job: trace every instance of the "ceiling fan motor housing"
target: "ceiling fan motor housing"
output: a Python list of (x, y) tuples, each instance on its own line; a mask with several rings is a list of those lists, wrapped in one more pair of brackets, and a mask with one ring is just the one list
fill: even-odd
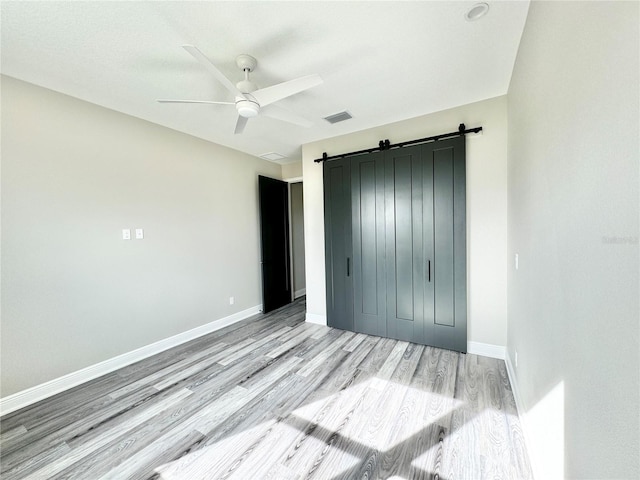
[(257, 85), (249, 80), (247, 80), (249, 79), (243, 80), (236, 83), (236, 87), (241, 91), (239, 92), (246, 93), (244, 94), (253, 92), (257, 89)]

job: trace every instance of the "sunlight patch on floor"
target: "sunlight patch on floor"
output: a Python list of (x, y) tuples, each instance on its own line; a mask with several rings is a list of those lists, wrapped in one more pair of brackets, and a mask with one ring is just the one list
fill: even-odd
[[(229, 471), (232, 478), (251, 478), (251, 474), (271, 466), (276, 461), (294, 469), (298, 473), (314, 467), (314, 461), (326, 462), (336, 467), (335, 474), (346, 472), (360, 463), (363, 459), (345, 450), (344, 445), (359, 451), (374, 449), (381, 452), (390, 451), (411, 437), (426, 431), (431, 423), (449, 414), (461, 405), (460, 401), (389, 381), (372, 378), (334, 394), (325, 396), (298, 408), (280, 422), (275, 418), (220, 440), (211, 445), (188, 454), (177, 460), (158, 467), (155, 471), (165, 480), (210, 478), (212, 472), (222, 473)], [(260, 442), (268, 442), (270, 449), (255, 449)], [(331, 448), (327, 450), (327, 442), (337, 434), (341, 439), (337, 441), (331, 439)], [(309, 436), (306, 430), (313, 425)], [(290, 452), (292, 444), (298, 446)], [(273, 465), (274, 473), (279, 465)], [(397, 475), (396, 480), (404, 480)]]
[[(335, 408), (335, 414), (318, 419), (314, 414), (315, 406), (304, 407), (293, 412), (295, 416), (315, 423), (328, 430), (335, 431), (340, 421), (349, 410), (355, 407), (354, 417), (365, 420), (368, 425), (358, 425), (369, 434), (363, 436), (363, 432), (359, 430), (357, 436), (349, 433), (358, 430), (354, 424), (340, 433), (357, 442), (364, 442), (366, 446), (381, 451), (390, 450), (427, 427), (434, 421), (448, 414), (461, 405), (461, 401), (404, 385), (373, 378), (336, 394), (340, 408)], [(405, 410), (408, 398), (412, 400), (411, 404), (416, 408), (412, 411)], [(396, 420), (402, 421), (402, 432), (396, 430)], [(324, 398), (322, 405), (328, 400)]]

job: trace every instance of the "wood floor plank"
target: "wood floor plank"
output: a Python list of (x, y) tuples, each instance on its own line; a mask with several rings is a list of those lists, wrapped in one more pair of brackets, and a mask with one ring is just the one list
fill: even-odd
[[(390, 427), (384, 446), (380, 451), (380, 459), (377, 475), (382, 478), (387, 478), (397, 473), (406, 474), (406, 469), (414, 458), (420, 453), (417, 449), (417, 439), (425, 436), (425, 430), (430, 426), (425, 422), (416, 422), (416, 419), (422, 418), (425, 405), (422, 392), (414, 388), (407, 388), (401, 403), (393, 418), (389, 421)], [(423, 346), (411, 344), (406, 350), (401, 361), (392, 376), (391, 381), (400, 388), (409, 385), (424, 350)]]
[(71, 448), (65, 443), (60, 443), (46, 450), (31, 454), (18, 464), (12, 467), (7, 465), (8, 469), (2, 472), (2, 479), (8, 480), (24, 478), (33, 472), (41, 469), (55, 462), (59, 459), (71, 452)]
[[(260, 382), (253, 386), (253, 392), (243, 387), (237, 387), (226, 394), (220, 399), (214, 401), (195, 414), (187, 421), (183, 422), (146, 448), (116, 468), (110, 473), (118, 476), (112, 478), (122, 478), (132, 475), (135, 469), (139, 469), (141, 464), (149, 465), (157, 462), (163, 456), (163, 445), (167, 439), (187, 436), (192, 430), (196, 430), (206, 436), (219, 425), (224, 422), (227, 417), (232, 415), (238, 415), (241, 410), (254, 399), (263, 395), (279, 378), (301, 360), (293, 357), (286, 362), (271, 371), (269, 376), (265, 376)], [(194, 476), (201, 466), (193, 467), (196, 459), (201, 458), (203, 454), (200, 450), (189, 458), (180, 459), (178, 469), (190, 470)], [(207, 468), (224, 468), (224, 462), (217, 461)], [(207, 445), (203, 444), (202, 450), (206, 450)]]
[(312, 336), (311, 338), (318, 340), (320, 339), (329, 333), (334, 331), (335, 330), (329, 327), (319, 325), (315, 325), (316, 329), (316, 331)]
[(111, 427), (94, 439), (79, 446), (57, 461), (49, 464), (32, 473), (25, 478), (35, 480), (45, 478), (49, 478), (60, 471), (90, 455), (96, 450), (109, 443), (112, 439), (121, 434), (123, 428), (132, 429), (148, 421), (158, 414), (172, 405), (192, 394), (190, 390), (181, 390), (169, 396), (163, 401), (158, 403), (152, 407), (146, 409), (127, 421), (126, 426), (118, 425)]
[(182, 386), (190, 389), (197, 393), (204, 392), (211, 398), (215, 398), (223, 394), (237, 386), (243, 386), (252, 382), (256, 382), (265, 372), (268, 367), (277, 363), (277, 360), (272, 359), (263, 355), (262, 349), (258, 349), (248, 357), (246, 362), (233, 363), (226, 367), (217, 363), (194, 376), (185, 379), (175, 386)]
[[(176, 406), (161, 417), (138, 428), (124, 432), (115, 439), (94, 452), (91, 456), (59, 473), (53, 478), (97, 478), (107, 474), (130, 457), (158, 439), (170, 429), (178, 425), (199, 409), (199, 402), (193, 395)], [(203, 435), (196, 431), (191, 431), (182, 436), (176, 436), (166, 446), (164, 461), (172, 460), (166, 457), (167, 451), (191, 451), (198, 443), (204, 439)], [(138, 476), (146, 478), (153, 475), (153, 464), (145, 472), (139, 464)], [(175, 459), (181, 457), (176, 454)]]
[(301, 477), (295, 472), (285, 467), (280, 464), (276, 464), (264, 474), (264, 480), (300, 480)]
[(320, 391), (328, 394), (333, 393), (348, 387), (358, 381), (364, 381), (365, 377), (360, 369), (356, 368), (369, 354), (379, 340), (377, 337), (369, 337), (364, 341), (359, 343), (351, 353), (339, 357), (339, 365), (331, 371), (331, 375), (326, 376), (324, 381), (316, 388)]
[[(233, 435), (218, 443), (213, 447), (207, 447), (199, 450), (188, 458), (183, 457), (180, 461), (160, 466), (156, 471), (164, 478), (186, 478), (195, 480), (215, 478), (220, 480), (232, 477), (237, 469), (245, 460), (255, 448), (274, 427), (278, 422), (277, 418), (260, 424), (238, 435)], [(210, 472), (216, 472), (213, 478)]]
[(151, 404), (162, 396), (154, 389), (148, 388), (143, 390), (139, 390), (124, 398), (114, 401), (106, 401), (97, 405), (89, 411), (82, 410), (83, 415), (79, 415), (74, 412), (69, 414), (64, 425), (57, 422), (50, 424), (41, 424), (27, 432), (24, 436), (6, 446), (2, 452), (2, 465), (4, 469), (11, 468), (24, 461), (27, 456), (35, 455), (48, 450), (62, 442), (72, 442), (77, 439), (85, 439), (87, 434), (93, 431), (102, 424), (108, 423), (112, 424), (122, 417), (145, 404)]
[[(135, 478), (142, 469), (145, 473), (155, 465), (164, 464), (164, 452), (168, 445), (172, 445), (175, 439), (182, 439), (189, 436), (195, 431), (205, 435), (202, 430), (208, 431), (225, 418), (233, 413), (251, 398), (249, 393), (244, 387), (236, 387), (214, 401), (207, 404), (201, 409), (168, 431), (146, 447), (130, 456), (123, 462), (100, 478), (104, 479)], [(193, 457), (189, 456), (185, 458), (188, 462)]]
[(344, 331), (327, 328), (327, 333), (316, 340), (313, 335), (302, 342), (295, 350), (295, 355), (308, 361), (310, 361), (327, 348), (335, 341), (340, 338)]
[[(175, 438), (183, 438), (190, 435), (194, 430), (206, 435), (229, 416), (235, 414), (253, 399), (261, 395), (284, 374), (301, 361), (297, 357), (292, 357), (276, 366), (250, 389), (238, 386), (223, 395), (204, 404), (202, 408), (163, 435), (148, 446), (133, 455), (102, 478), (128, 478), (134, 476), (136, 471), (144, 467), (146, 472), (150, 465), (155, 464), (161, 461), (166, 444), (173, 442)], [(191, 462), (191, 458), (185, 458), (184, 468)]]
[(365, 339), (370, 338), (367, 334), (359, 333), (351, 339), (348, 344), (344, 346), (344, 350), (345, 350), (349, 352), (353, 352), (355, 348), (359, 346)]
[(196, 374), (208, 367), (216, 363), (219, 363), (220, 359), (227, 358), (238, 350), (242, 349), (247, 345), (252, 345), (255, 341), (251, 338), (250, 338), (234, 346), (230, 346), (226, 348), (214, 355), (208, 356), (202, 360), (191, 364), (187, 367), (176, 369), (169, 375), (166, 374), (160, 378), (158, 382), (154, 383), (154, 389), (162, 390), (172, 385), (176, 384), (182, 380)]
[(334, 329), (305, 322), (305, 298), (279, 310), (255, 316), (116, 371), (2, 418), (0, 470), (3, 479), (229, 479), (326, 480), (366, 478), (371, 479), (531, 479), (532, 475), (514, 399), (504, 361)]
[(327, 360), (330, 357), (348, 341), (351, 339), (352, 335), (346, 333), (338, 339), (308, 362), (298, 371), (298, 375), (306, 377), (316, 369), (322, 366)]
[(225, 349), (228, 345), (222, 341), (211, 346), (159, 370), (138, 380), (124, 386), (109, 393), (110, 398), (115, 399), (120, 397), (145, 386), (153, 385), (156, 389), (161, 390), (158, 386), (153, 384), (157, 381), (165, 382), (175, 372), (182, 372), (186, 368), (196, 366), (196, 371), (202, 368), (199, 361), (203, 359), (208, 363), (210, 356)]
[(9, 430), (5, 431), (0, 434), (0, 451), (3, 446), (9, 442), (14, 442), (23, 435), (27, 433), (27, 428), (23, 425), (19, 425)]
[(376, 388), (382, 390), (386, 388), (388, 384), (388, 382), (402, 358), (409, 344), (408, 342), (397, 341), (389, 353), (388, 357), (385, 360), (375, 374), (375, 380), (372, 384), (372, 388)]
[(291, 330), (293, 328), (286, 326), (258, 340), (253, 339), (253, 342), (245, 347), (238, 350), (219, 360), (218, 363), (225, 366), (249, 354), (253, 351), (261, 346), (281, 337), (285, 333)]
[(301, 341), (311, 336), (314, 332), (314, 328), (305, 328), (302, 326), (296, 329), (292, 330), (292, 333), (295, 332), (295, 335), (290, 337), (289, 339), (276, 348), (266, 354), (268, 356), (272, 358), (278, 357), (289, 350), (296, 347)]
[(378, 373), (383, 364), (387, 359), (391, 351), (396, 345), (398, 341), (388, 338), (382, 338), (371, 352), (365, 359), (359, 367), (360, 370), (367, 372)]
[[(368, 408), (377, 403), (379, 392), (368, 387), (366, 383), (362, 383), (351, 389), (342, 392), (332, 410), (327, 414), (327, 418), (333, 422), (325, 420), (314, 430), (314, 436), (324, 441), (323, 448), (315, 456), (311, 456), (311, 466), (307, 472), (309, 478), (320, 479), (329, 478), (338, 473), (345, 474), (349, 468), (355, 468), (364, 461), (375, 448), (367, 442), (371, 437), (364, 439), (364, 433), (369, 422), (364, 415)], [(346, 411), (345, 406), (352, 407)]]
[[(199, 431), (185, 431), (174, 437), (172, 442), (164, 448), (161, 461), (168, 462), (176, 461), (185, 456), (190, 455), (193, 450), (202, 442), (205, 437)], [(113, 459), (111, 461), (111, 468), (108, 468), (102, 477), (94, 476), (94, 471), (87, 471), (86, 476), (78, 477), (76, 476), (68, 478), (99, 478), (117, 480), (124, 478), (132, 480), (145, 480), (153, 477), (157, 475), (159, 468), (155, 459), (145, 463), (141, 462), (137, 464), (134, 470), (130, 472), (130, 476), (126, 477), (121, 477), (118, 468), (120, 462)], [(105, 465), (101, 465), (101, 470), (105, 470)]]
[(246, 479), (253, 478), (256, 471), (264, 470), (269, 471), (278, 464), (278, 460), (285, 452), (291, 443), (296, 439), (299, 434), (298, 429), (284, 422), (280, 421), (274, 424), (262, 437), (255, 440), (254, 443), (243, 452), (243, 461), (238, 463), (233, 473), (233, 477), (239, 479)]
[(85, 409), (92, 409), (95, 405), (105, 401), (108, 393), (113, 387), (117, 374), (112, 373), (78, 386), (3, 417), (0, 423), (4, 428), (9, 429), (19, 425), (24, 425), (29, 431), (44, 424), (55, 429), (55, 425), (62, 424), (67, 420), (67, 412), (72, 411), (78, 415)]
[[(382, 343), (382, 348), (373, 355), (365, 357), (369, 359), (367, 365), (379, 364), (382, 372), (378, 371), (369, 381), (357, 383), (341, 394), (350, 396), (356, 400), (354, 415), (344, 416), (339, 429), (326, 427), (325, 423), (314, 429), (314, 435), (325, 442), (325, 447), (316, 456), (310, 467), (307, 466), (307, 474), (312, 478), (326, 478), (342, 470), (342, 475), (365, 475), (367, 470), (360, 472), (362, 465), (367, 463), (370, 458), (375, 457), (376, 449), (370, 442), (361, 440), (372, 426), (374, 419), (389, 406), (381, 398), (380, 388), (370, 388), (374, 385), (379, 386), (380, 382), (386, 382), (385, 378), (390, 378), (401, 359), (408, 345), (392, 341)], [(390, 386), (386, 394), (390, 394), (393, 388)], [(376, 379), (379, 373), (382, 379)], [(340, 401), (339, 404), (348, 402)]]
[[(305, 419), (311, 422), (294, 442), (295, 447), (286, 453), (282, 463), (289, 468), (301, 473), (303, 478), (327, 478), (323, 472), (337, 472), (341, 467), (343, 449), (333, 449), (332, 445), (337, 445), (340, 440), (345, 438), (343, 433), (356, 417), (356, 412), (360, 411), (369, 390), (365, 384), (360, 384), (352, 388), (330, 396), (313, 417)], [(291, 415), (296, 419), (304, 419), (302, 411)]]
[(204, 442), (203, 447), (207, 447), (221, 441), (225, 438), (239, 434), (246, 430), (250, 430), (254, 426), (271, 420), (280, 416), (273, 414), (283, 400), (283, 393), (290, 391), (296, 392), (297, 388), (296, 383), (297, 377), (290, 373), (285, 375), (271, 386), (269, 390), (262, 395), (254, 397), (254, 399), (246, 404), (234, 414), (208, 433), (206, 441)]
[[(185, 444), (191, 450), (196, 448), (197, 444), (188, 443), (192, 437), (191, 433), (195, 430), (203, 405), (207, 405), (212, 402), (211, 392), (206, 390), (195, 390), (194, 394), (183, 400), (173, 409), (161, 417), (132, 431), (128, 431), (103, 448), (96, 457), (89, 460), (85, 459), (81, 465), (75, 469), (76, 473), (82, 474), (80, 478), (97, 478), (108, 471), (108, 467), (113, 467), (149, 445), (155, 442), (171, 429), (174, 436), (171, 440), (171, 446), (179, 442), (181, 448), (186, 448)], [(232, 383), (226, 391), (234, 390)], [(215, 398), (226, 399), (224, 394)], [(155, 459), (146, 459), (153, 463)]]

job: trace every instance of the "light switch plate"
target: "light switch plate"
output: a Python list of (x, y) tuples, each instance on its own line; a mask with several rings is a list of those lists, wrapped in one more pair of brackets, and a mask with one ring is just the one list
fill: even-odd
[(131, 238), (131, 233), (130, 229), (123, 229), (122, 232), (122, 239), (125, 240), (130, 240)]
[(135, 238), (138, 239), (143, 239), (144, 237), (143, 229), (141, 228), (136, 228), (135, 231)]

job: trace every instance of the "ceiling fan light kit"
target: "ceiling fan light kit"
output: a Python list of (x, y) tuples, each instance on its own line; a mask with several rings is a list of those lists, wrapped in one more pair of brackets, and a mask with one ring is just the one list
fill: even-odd
[(242, 98), (238, 97), (236, 101), (236, 109), (239, 115), (246, 118), (249, 118), (257, 116), (260, 110), (260, 107), (258, 103), (249, 99)]
[[(248, 118), (256, 117), (260, 114), (305, 127), (311, 126), (309, 121), (281, 108), (272, 107), (266, 111), (261, 108), (313, 87), (322, 83), (320, 75), (311, 75), (288, 81), (268, 87), (260, 89), (249, 79), (249, 74), (257, 67), (257, 60), (252, 56), (245, 54), (237, 55), (236, 62), (237, 67), (244, 72), (244, 79), (234, 84), (196, 47), (188, 44), (182, 47), (207, 68), (222, 85), (234, 95), (238, 117), (234, 133), (238, 134), (243, 132)], [(201, 100), (172, 100), (158, 99), (159, 103), (195, 103), (218, 104), (234, 104), (230, 102), (220, 102)]]

